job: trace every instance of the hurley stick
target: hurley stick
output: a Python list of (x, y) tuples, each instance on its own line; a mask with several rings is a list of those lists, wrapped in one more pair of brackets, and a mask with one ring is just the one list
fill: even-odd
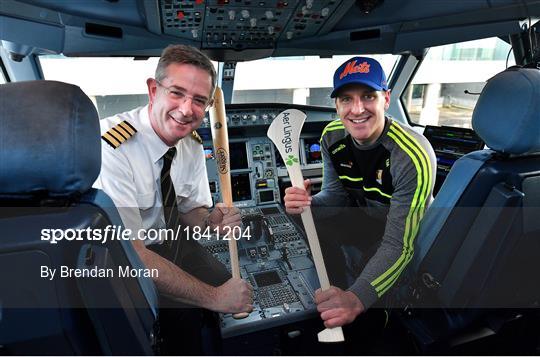
[[(217, 86), (214, 96), (214, 103), (210, 110), (210, 116), (211, 130), (217, 167), (219, 175), (220, 187), (223, 201), (227, 207), (233, 207), (231, 179), (230, 174), (230, 161), (227, 126), (223, 93), (221, 89)], [(236, 240), (230, 238), (228, 245), (230, 256), (230, 265), (233, 278), (241, 278), (240, 273), (237, 247)], [(233, 315), (234, 318), (239, 319), (247, 317), (249, 314), (248, 312), (238, 313)]]
[[(282, 112), (272, 122), (268, 130), (267, 135), (276, 146), (285, 164), (293, 186), (304, 189), (304, 181), (300, 166), (298, 157), (299, 149), (299, 138), (302, 127), (306, 117), (304, 113), (295, 109), (290, 109)], [(321, 250), (310, 207), (305, 207), (301, 214), (301, 218), (306, 231), (307, 237), (322, 290), (328, 289), (330, 285)], [(332, 328), (328, 328), (318, 333), (318, 340), (321, 342), (339, 342), (344, 341), (344, 335), (341, 327)]]

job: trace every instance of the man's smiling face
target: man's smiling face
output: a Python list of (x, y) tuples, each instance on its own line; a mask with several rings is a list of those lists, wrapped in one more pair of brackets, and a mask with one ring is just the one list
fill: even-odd
[(151, 126), (164, 143), (169, 146), (173, 146), (181, 139), (187, 136), (200, 126), (205, 115), (205, 109), (210, 101), (212, 86), (212, 80), (210, 74), (205, 70), (190, 64), (179, 64), (173, 63), (166, 68), (166, 76), (159, 82), (154, 79), (147, 79), (149, 95), (149, 114)]
[(360, 84), (350, 84), (339, 90), (335, 101), (337, 113), (346, 129), (356, 141), (362, 144), (370, 144), (376, 141), (383, 132), (385, 123), (385, 110), (388, 108), (390, 100), (390, 91), (377, 91), (368, 86)]

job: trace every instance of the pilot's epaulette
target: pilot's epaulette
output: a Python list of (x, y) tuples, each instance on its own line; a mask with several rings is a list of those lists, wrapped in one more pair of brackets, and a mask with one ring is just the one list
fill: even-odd
[(203, 141), (199, 134), (195, 131), (192, 131), (191, 136), (194, 140), (196, 140), (199, 144), (203, 144)]
[(137, 131), (129, 122), (124, 120), (104, 133), (101, 137), (105, 142), (115, 149), (117, 148), (124, 142), (133, 136)]

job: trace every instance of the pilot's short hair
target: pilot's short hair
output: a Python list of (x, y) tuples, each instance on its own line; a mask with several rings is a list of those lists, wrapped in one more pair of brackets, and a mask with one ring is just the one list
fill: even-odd
[(165, 48), (162, 53), (155, 72), (155, 79), (160, 82), (166, 78), (166, 69), (169, 65), (174, 63), (179, 64), (190, 64), (202, 69), (210, 74), (212, 83), (212, 88), (210, 96), (212, 96), (216, 85), (216, 77), (217, 77), (215, 68), (210, 59), (203, 53), (195, 47), (186, 45), (180, 45), (170, 45)]

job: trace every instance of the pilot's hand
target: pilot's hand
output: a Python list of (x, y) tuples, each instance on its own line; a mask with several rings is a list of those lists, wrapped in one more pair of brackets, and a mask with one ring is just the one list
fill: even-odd
[[(212, 230), (216, 227), (218, 227), (221, 234), (227, 234), (232, 232), (233, 228), (237, 226), (241, 227), (242, 220), (240, 210), (236, 207), (228, 207), (223, 203), (217, 203), (216, 206), (209, 216), (208, 219), (208, 224)], [(224, 229), (227, 225), (230, 229)]]
[(244, 280), (237, 278), (231, 278), (222, 285), (216, 288), (217, 292), (213, 310), (225, 313), (230, 313), (251, 312), (253, 309), (253, 289), (251, 285)]
[(311, 183), (309, 179), (305, 179), (304, 182), (304, 189), (299, 188), (295, 187), (290, 187), (285, 190), (285, 194), (284, 199), (285, 204), (286, 212), (290, 214), (299, 214), (303, 212), (304, 207), (311, 205), (311, 199), (312, 201), (311, 192)]
[(345, 325), (354, 321), (356, 317), (362, 313), (365, 309), (363, 304), (353, 292), (349, 291), (345, 291), (332, 285), (329, 289), (323, 291), (319, 288), (315, 293), (315, 303), (317, 304), (317, 308), (326, 327), (331, 328)]

